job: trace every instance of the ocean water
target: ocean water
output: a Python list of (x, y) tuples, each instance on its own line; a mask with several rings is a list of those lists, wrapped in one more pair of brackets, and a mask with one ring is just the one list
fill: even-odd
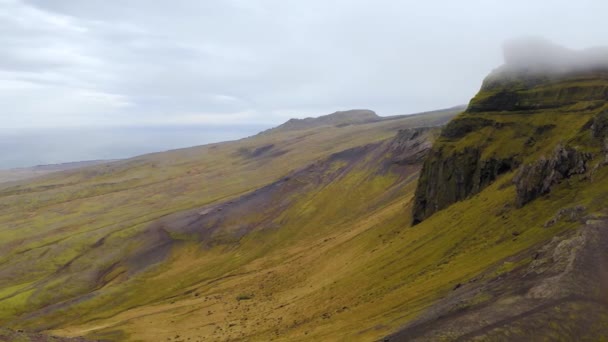
[(0, 128), (0, 169), (21, 167), (79, 161), (103, 159), (117, 159), (126, 158), (148, 153), (238, 139), (253, 135), (268, 128), (267, 126), (255, 125), (225, 126), (208, 126), (192, 125), (185, 126), (98, 128), (69, 128), (10, 130)]

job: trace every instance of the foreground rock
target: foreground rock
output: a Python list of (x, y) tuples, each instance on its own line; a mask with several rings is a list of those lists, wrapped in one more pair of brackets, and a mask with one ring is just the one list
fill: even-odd
[(509, 341), (542, 340), (591, 341), (608, 334), (608, 248), (608, 219), (594, 217), (576, 231), (558, 236), (544, 245), (524, 252), (512, 258), (514, 263), (531, 258), (531, 262), (526, 265), (496, 276), (496, 270), (491, 270), (467, 283), (460, 286), (399, 332), (385, 338), (384, 341), (432, 341), (443, 340), (466, 341)]

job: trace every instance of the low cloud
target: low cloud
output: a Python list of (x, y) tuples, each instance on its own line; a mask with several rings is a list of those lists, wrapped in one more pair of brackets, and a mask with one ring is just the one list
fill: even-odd
[(466, 103), (477, 90), (483, 77), (501, 62), (500, 45), (506, 38), (536, 33), (573, 48), (608, 44), (603, 15), (608, 11), (608, 2), (584, 0), (575, 3), (565, 0), (547, 1), (447, 1), (404, 2), (381, 0), (294, 1), (290, 0), (164, 1), (135, 0), (127, 2), (64, 0), (0, 0), (0, 90), (2, 128), (158, 124), (182, 124), (188, 122), (215, 124), (277, 124), (291, 117), (318, 115), (351, 108), (370, 108), (382, 115), (410, 113)]
[(564, 47), (554, 43), (546, 39), (535, 37), (527, 37), (510, 40), (504, 44), (504, 49), (505, 67), (509, 69), (526, 69), (531, 71), (561, 73), (575, 72), (583, 70), (604, 69), (608, 70), (608, 48), (602, 47), (598, 47), (579, 50), (575, 50)]

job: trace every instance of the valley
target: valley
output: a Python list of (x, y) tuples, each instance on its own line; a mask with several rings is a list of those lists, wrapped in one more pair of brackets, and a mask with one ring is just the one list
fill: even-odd
[(532, 337), (543, 340), (602, 340), (608, 336), (608, 234), (608, 74), (603, 67), (563, 69), (539, 70), (508, 61), (489, 75), (468, 105), (416, 115), (382, 118), (368, 110), (343, 111), (317, 118), (293, 119), (280, 126), (240, 140), (163, 152), (52, 173), (36, 178), (0, 184), (0, 325), (26, 334), (106, 341), (348, 341), (525, 340)]

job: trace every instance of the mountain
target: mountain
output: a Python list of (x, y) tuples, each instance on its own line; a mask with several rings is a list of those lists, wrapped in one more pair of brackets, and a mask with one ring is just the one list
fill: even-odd
[(340, 111), (314, 118), (308, 117), (309, 118), (299, 119), (293, 118), (275, 128), (268, 131), (281, 130), (299, 130), (325, 126), (342, 126), (375, 122), (382, 120), (374, 111), (362, 109), (360, 110), (356, 110)]
[[(575, 73), (534, 68), (537, 62), (534, 58), (529, 67), (523, 66), (520, 60), (515, 65), (507, 64), (496, 70), (484, 80), (481, 90), (471, 101), (466, 111), (450, 122), (442, 132), (440, 141), (433, 148), (432, 157), (427, 160), (418, 188), (414, 216), (415, 223), (459, 200), (479, 192), (496, 180), (500, 175), (514, 170), (523, 164), (536, 162), (541, 157), (553, 159), (564, 178), (585, 172), (588, 160), (576, 160), (577, 158), (588, 159), (586, 153), (602, 151), (604, 140), (604, 124), (608, 94), (608, 62), (601, 68), (594, 64), (592, 68), (572, 67)], [(523, 190), (524, 185), (534, 187), (536, 184), (521, 184), (518, 188), (524, 198), (517, 199), (520, 205), (537, 197), (533, 189)], [(583, 164), (578, 171), (575, 165), (563, 165), (571, 162)], [(561, 154), (566, 154), (565, 159), (574, 158), (574, 161), (558, 160)], [(547, 192), (553, 184), (546, 184), (540, 192)], [(527, 54), (536, 54), (528, 50)], [(541, 46), (540, 51), (547, 50)]]
[[(328, 324), (333, 316), (355, 318), (341, 322), (343, 333), (358, 334), (360, 323), (385, 309), (372, 303), (384, 293), (389, 304), (391, 288), (382, 289), (372, 283), (360, 288), (361, 279), (374, 278), (380, 286), (385, 277), (376, 274), (387, 250), (377, 248), (394, 240), (408, 218), (402, 216), (403, 207), (408, 205), (422, 161), (442, 125), (458, 113), (450, 109), (436, 112), (351, 125), (325, 125), (303, 130), (279, 130), (236, 141), (153, 154), (106, 164), (49, 174), (43, 177), (0, 186), (0, 307), (0, 325), (27, 331), (112, 340), (166, 340), (235, 338), (239, 336), (261, 340), (282, 336), (336, 337), (341, 332)], [(391, 331), (388, 327), (379, 331), (371, 330), (362, 334), (376, 337)]]
[[(411, 117), (425, 115), (429, 126), (438, 125), (443, 124), (443, 114), (449, 114), (455, 112), (459, 112), (465, 109), (465, 106), (455, 106), (455, 107), (421, 113), (381, 117), (371, 110), (359, 109), (335, 112), (331, 114), (320, 116), (315, 118), (291, 119), (284, 123), (274, 128), (272, 128), (261, 133), (264, 134), (280, 131), (301, 130), (312, 129), (325, 126), (330, 127), (344, 127), (350, 125), (357, 125), (383, 121), (402, 119), (407, 116)], [(437, 118), (436, 122), (429, 121), (433, 118)]]
[(577, 52), (526, 41), (507, 44), (505, 64), (491, 73), (465, 110), (446, 110), (417, 115), (375, 119), (374, 114), (356, 112), (294, 122), (242, 140), (147, 155), (111, 163), (55, 173), (39, 178), (0, 186), (0, 324), (16, 332), (116, 341), (214, 341), (218, 340), (289, 341), (436, 341), (603, 340), (608, 338), (608, 136), (608, 74), (602, 63), (589, 63), (588, 52)]
[[(416, 229), (439, 229), (439, 234), (452, 236), (453, 249), (445, 262), (463, 273), (477, 269), (454, 286), (453, 290), (387, 340), (436, 340), (440, 339), (477, 340), (602, 340), (608, 336), (608, 251), (608, 208), (605, 203), (608, 193), (608, 64), (577, 64), (556, 68), (535, 68), (542, 53), (528, 49), (525, 53), (537, 56), (526, 66), (520, 59), (515, 66), (510, 61), (487, 77), (480, 91), (471, 101), (466, 111), (454, 118), (441, 132), (422, 168), (414, 199), (412, 221)], [(569, 61), (587, 60), (587, 51), (577, 55), (569, 52)]]

